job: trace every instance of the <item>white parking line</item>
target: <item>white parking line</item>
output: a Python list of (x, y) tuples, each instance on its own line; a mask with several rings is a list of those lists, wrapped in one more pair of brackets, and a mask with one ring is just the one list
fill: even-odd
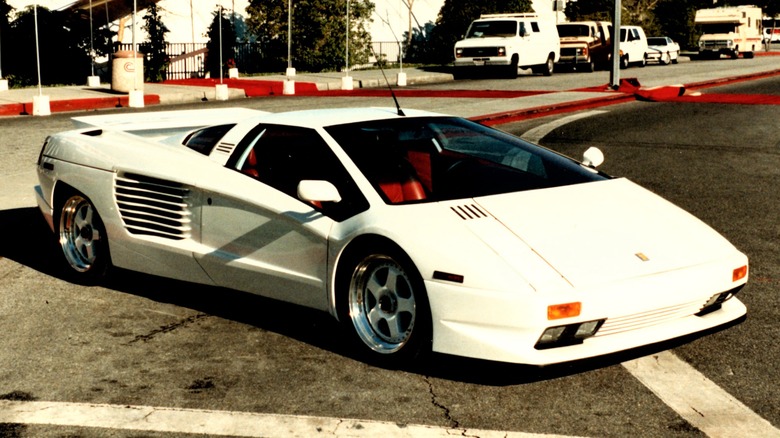
[(201, 434), (219, 436), (286, 438), (320, 436), (349, 437), (357, 438), (382, 436), (388, 438), (412, 437), (417, 438), (450, 438), (454, 436), (478, 436), (484, 438), (570, 438), (559, 435), (548, 435), (501, 431), (470, 429), (458, 429), (421, 425), (409, 425), (386, 422), (306, 416), (280, 415), (239, 412), (136, 406), (48, 402), (0, 401), (0, 423), (17, 424), (29, 424), (134, 430), (153, 432)]
[(691, 424), (710, 437), (780, 437), (780, 431), (696, 370), (669, 351), (633, 360), (622, 364), (626, 369), (665, 403)]
[(608, 112), (603, 110), (593, 110), (574, 114), (554, 120), (554, 121), (541, 125), (527, 131), (521, 135), (521, 138), (531, 143), (538, 144), (541, 139), (550, 132), (555, 129), (566, 124), (576, 120)]

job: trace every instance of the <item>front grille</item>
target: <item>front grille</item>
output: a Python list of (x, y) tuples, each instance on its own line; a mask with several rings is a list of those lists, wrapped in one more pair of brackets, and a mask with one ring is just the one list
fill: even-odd
[(149, 235), (178, 240), (189, 238), (191, 234), (191, 213), (188, 198), (190, 193), (189, 189), (177, 183), (135, 174), (125, 174), (117, 177), (115, 184), (115, 198), (119, 212), (127, 230), (132, 234)]
[(699, 312), (705, 303), (700, 300), (690, 302), (635, 314), (612, 318), (608, 318), (595, 336), (604, 336), (626, 332), (641, 329), (690, 316)]
[(561, 48), (560, 51), (560, 56), (576, 56), (577, 49), (575, 48)]
[(470, 48), (463, 48), (461, 57), (491, 57), (498, 56), (498, 47), (474, 47)]

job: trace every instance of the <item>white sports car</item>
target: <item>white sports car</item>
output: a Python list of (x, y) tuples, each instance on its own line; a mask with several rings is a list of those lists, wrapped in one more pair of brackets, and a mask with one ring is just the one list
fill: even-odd
[(506, 362), (543, 365), (596, 356), (672, 339), (741, 321), (747, 309), (734, 295), (747, 283), (748, 259), (718, 233), (681, 209), (624, 178), (613, 178), (594, 169), (603, 157), (594, 149), (580, 162), (463, 118), (417, 111), (359, 108), (272, 113), (235, 109), (91, 116), (75, 119), (83, 128), (50, 136), (44, 144), (37, 165), (40, 183), (36, 188), (38, 205), (58, 239), (69, 271), (87, 278), (104, 276), (112, 266), (254, 293), (326, 311), (347, 325), (366, 356), (378, 362), (400, 365), (428, 351)]

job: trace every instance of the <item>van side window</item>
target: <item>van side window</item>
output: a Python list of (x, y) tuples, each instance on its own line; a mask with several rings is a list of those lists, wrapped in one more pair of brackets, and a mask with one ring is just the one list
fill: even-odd
[(540, 32), (539, 26), (537, 22), (531, 22), (531, 25), (533, 32)]

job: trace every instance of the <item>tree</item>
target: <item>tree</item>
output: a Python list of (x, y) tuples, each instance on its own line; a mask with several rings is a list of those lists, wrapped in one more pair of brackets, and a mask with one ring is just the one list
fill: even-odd
[[(235, 66), (235, 58), (236, 36), (235, 29), (232, 22), (220, 6), (213, 13), (213, 20), (209, 27), (206, 36), (210, 39), (207, 43), (207, 51), (205, 62), (206, 70), (213, 77), (227, 76), (227, 69)], [(220, 49), (222, 63), (220, 64)], [(220, 23), (221, 25), (221, 35), (220, 32)]]
[(9, 18), (14, 9), (14, 8), (7, 4), (7, 0), (0, 0), (0, 79), (3, 79), (2, 67), (3, 69), (3, 58), (10, 59), (5, 56), (8, 44), (7, 41), (10, 34), (10, 25)]
[(407, 43), (405, 44), (404, 51), (405, 55), (404, 60), (411, 63), (428, 63), (434, 54), (430, 41), (433, 30), (435, 26), (433, 22), (429, 21), (422, 28), (416, 27), (412, 29), (412, 34), (404, 33), (404, 39)]
[[(366, 29), (366, 25), (374, 9), (373, 3), (369, 0), (293, 0), (291, 48), (292, 63), (299, 70), (316, 72), (327, 70), (337, 70), (346, 65), (347, 23), (346, 14), (349, 1), (349, 66), (367, 63), (370, 53), (370, 35)], [(246, 21), (249, 30), (256, 36), (261, 48), (268, 71), (281, 71), (287, 65), (288, 23), (288, 0), (251, 0), (247, 9), (248, 17)]]
[(491, 13), (513, 13), (532, 12), (532, 0), (486, 0), (478, 2), (470, 0), (445, 0), (437, 18), (436, 25), (432, 32), (431, 39), (431, 53), (435, 55), (430, 60), (435, 63), (447, 64), (452, 61), (454, 44), (464, 35), (470, 23), (482, 14)]
[(156, 3), (152, 3), (147, 9), (143, 18), (145, 22), (142, 28), (148, 34), (148, 40), (141, 45), (140, 49), (145, 55), (145, 80), (149, 82), (161, 82), (165, 80), (169, 59), (166, 49), (165, 35), (169, 30), (162, 21), (159, 12), (158, 7)]

